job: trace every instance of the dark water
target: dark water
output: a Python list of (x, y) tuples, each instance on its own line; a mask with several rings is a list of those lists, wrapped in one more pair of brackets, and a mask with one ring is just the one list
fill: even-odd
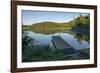
[(80, 33), (76, 32), (78, 33), (72, 31), (64, 32), (56, 33), (48, 34), (38, 33), (31, 31), (25, 31), (29, 34), (27, 35), (35, 39), (35, 45), (49, 45), (53, 47), (52, 40), (52, 36), (60, 36), (62, 38), (74, 48), (78, 50), (81, 49), (85, 49), (90, 47), (89, 44), (89, 34), (87, 33)]

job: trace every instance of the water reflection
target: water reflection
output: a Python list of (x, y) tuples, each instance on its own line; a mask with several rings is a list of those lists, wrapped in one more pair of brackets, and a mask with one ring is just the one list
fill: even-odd
[(39, 31), (33, 31), (35, 32), (31, 31), (25, 31), (29, 34), (27, 35), (35, 39), (35, 44), (38, 45), (48, 45), (53, 46), (52, 42), (51, 39), (52, 41), (52, 36), (60, 36), (62, 38), (74, 48), (77, 49), (82, 49), (89, 48), (89, 36), (90, 38), (89, 33), (84, 33), (86, 32), (82, 33), (84, 32), (81, 33), (73, 31), (66, 31), (63, 29), (64, 30), (59, 29), (61, 30), (57, 29), (54, 31), (55, 30), (44, 31), (46, 30), (41, 31), (43, 30)]

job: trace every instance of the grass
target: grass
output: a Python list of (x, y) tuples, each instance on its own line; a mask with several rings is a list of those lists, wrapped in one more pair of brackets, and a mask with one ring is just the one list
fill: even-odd
[(51, 50), (54, 49), (49, 46), (42, 46), (36, 45), (38, 46), (35, 46), (31, 48), (24, 49), (24, 52), (22, 54), (22, 59), (23, 57), (22, 61), (24, 62), (28, 62), (41, 61), (46, 61), (59, 60), (61, 59), (63, 54), (58, 50), (53, 51), (55, 50)]
[(22, 54), (22, 62), (33, 62), (46, 61), (51, 61), (64, 60), (76, 60), (89, 59), (89, 55), (80, 50), (78, 51), (81, 53), (75, 56), (72, 56), (64, 58), (63, 59), (64, 54), (59, 50), (55, 49), (57, 50), (53, 50), (54, 48), (47, 45), (48, 46), (45, 46), (41, 45), (43, 46), (36, 45), (36, 46), (29, 48), (24, 49), (24, 52)]

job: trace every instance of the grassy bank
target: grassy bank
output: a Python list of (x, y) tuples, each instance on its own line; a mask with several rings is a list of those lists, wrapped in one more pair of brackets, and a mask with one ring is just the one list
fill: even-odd
[(55, 50), (55, 51), (51, 49), (54, 49), (49, 46), (40, 46), (38, 45), (30, 48), (28, 48), (24, 49), (23, 54), (22, 52), (23, 57), (22, 55), (23, 59), (23, 62), (28, 62), (41, 61), (47, 61), (56, 60), (60, 60), (63, 54), (63, 52), (62, 54), (59, 50)]
[(63, 52), (60, 51), (62, 50), (59, 50), (55, 49), (57, 50), (52, 50), (53, 48), (49, 46), (40, 46), (38, 45), (31, 48), (28, 48), (24, 49), (23, 53), (22, 54), (22, 59), (23, 57), (22, 62), (33, 62), (46, 61), (51, 61), (64, 60), (76, 60), (89, 59), (89, 54), (85, 53), (83, 50), (79, 50), (79, 54), (74, 56), (64, 57), (62, 56), (64, 56)]

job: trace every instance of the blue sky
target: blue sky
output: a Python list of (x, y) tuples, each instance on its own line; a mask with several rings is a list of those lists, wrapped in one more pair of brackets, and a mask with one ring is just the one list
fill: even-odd
[(31, 25), (35, 23), (43, 22), (47, 21), (54, 22), (67, 22), (71, 20), (72, 20), (77, 17), (81, 14), (85, 16), (86, 15), (88, 15), (88, 13), (77, 13), (73, 12), (75, 13), (71, 12), (61, 12), (47, 11), (38, 11), (26, 10), (22, 10), (22, 23), (25, 25)]

